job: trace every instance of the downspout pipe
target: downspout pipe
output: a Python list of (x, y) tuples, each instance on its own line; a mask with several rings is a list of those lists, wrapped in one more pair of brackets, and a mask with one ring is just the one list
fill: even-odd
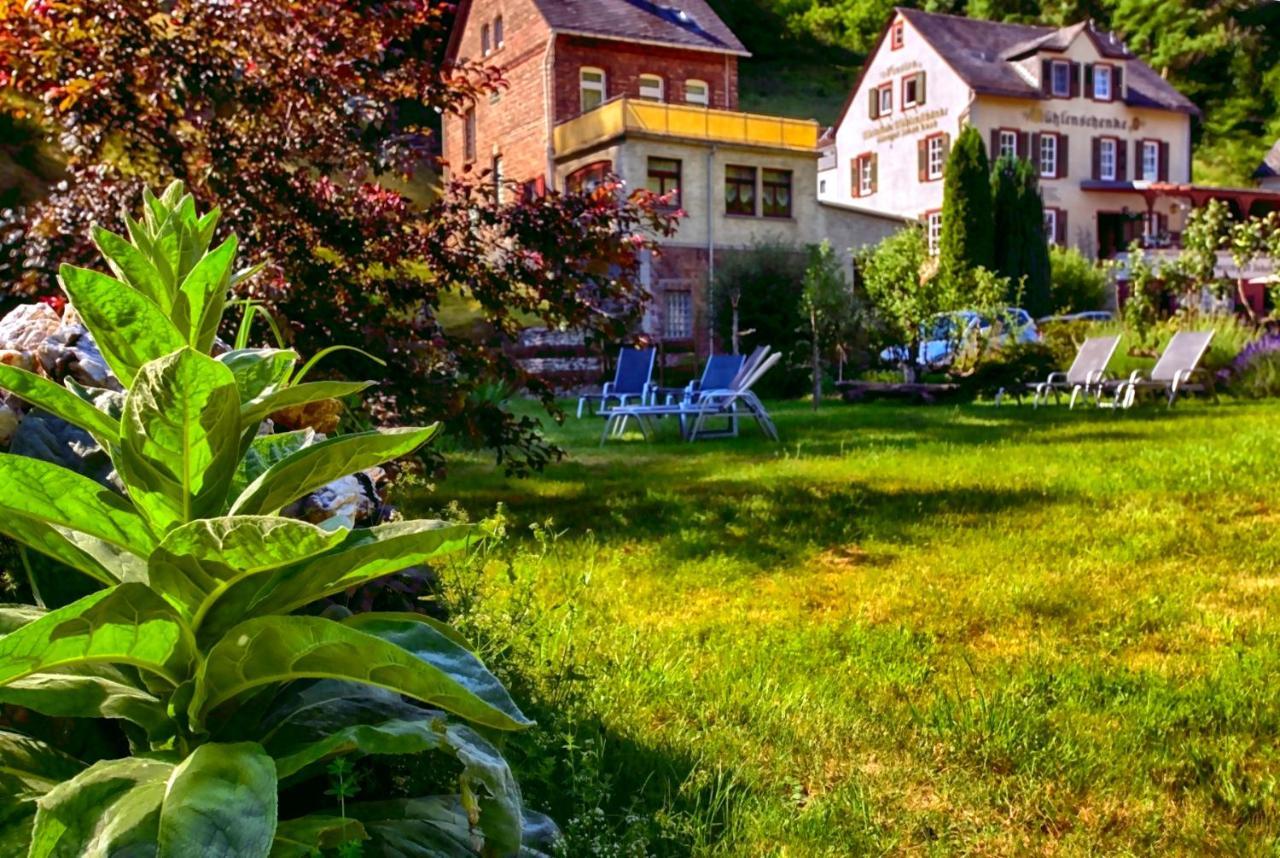
[(556, 31), (552, 31), (544, 52), (543, 64), (544, 68), (544, 113), (546, 117), (547, 151), (547, 162), (546, 183), (548, 191), (554, 191), (556, 187), (554, 138), (555, 116), (555, 45), (557, 37)]
[(708, 317), (708, 355), (715, 352), (715, 308), (714, 291), (715, 269), (714, 220), (714, 166), (717, 147), (713, 144), (708, 151), (706, 164), (707, 182), (706, 210), (707, 226), (707, 295)]

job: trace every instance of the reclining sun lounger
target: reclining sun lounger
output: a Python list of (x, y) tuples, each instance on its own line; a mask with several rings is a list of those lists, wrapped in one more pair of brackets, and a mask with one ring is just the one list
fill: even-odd
[(1210, 393), (1217, 400), (1212, 374), (1199, 366), (1214, 336), (1214, 331), (1179, 331), (1170, 341), (1148, 377), (1144, 377), (1140, 371), (1135, 371), (1128, 379), (1116, 385), (1114, 406), (1128, 409), (1134, 405), (1140, 392), (1150, 391), (1166, 396), (1167, 407), (1172, 407), (1179, 395), (1188, 390)]
[(616, 400), (618, 405), (626, 405), (629, 401), (636, 400), (641, 404), (650, 403), (653, 386), (651, 381), (656, 355), (656, 349), (622, 348), (619, 354), (614, 381), (605, 383), (600, 393), (582, 395), (578, 401), (577, 415), (580, 419), (589, 403), (599, 403), (598, 413), (607, 412), (610, 402)]
[(1034, 389), (1033, 408), (1043, 403), (1047, 404), (1050, 394), (1056, 402), (1060, 402), (1061, 392), (1071, 390), (1069, 407), (1073, 409), (1079, 396), (1101, 396), (1103, 382), (1107, 365), (1110, 361), (1120, 340), (1119, 336), (1088, 338), (1081, 346), (1070, 368), (1065, 372), (1054, 372), (1044, 381), (1029, 385)]
[(741, 355), (722, 354), (709, 356), (701, 377), (680, 388), (657, 388), (655, 392), (654, 404), (672, 404), (678, 402), (694, 403), (699, 399), (703, 391), (728, 388), (744, 366), (745, 356)]

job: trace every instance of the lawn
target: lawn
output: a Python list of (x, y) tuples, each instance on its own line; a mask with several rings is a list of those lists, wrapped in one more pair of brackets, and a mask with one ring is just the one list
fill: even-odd
[(697, 445), (628, 441), (599, 448), (597, 421), (573, 421), (552, 433), (570, 451), (566, 461), (529, 480), (506, 479), (479, 457), (453, 455), (449, 477), (432, 492), (417, 486), (399, 500), (415, 514), (453, 504), (477, 518), (504, 504), (512, 537), (484, 561), (446, 570), (451, 604), (541, 726), (510, 748), (531, 803), (554, 813), (571, 836), (570, 854), (846, 855), (871, 853), (970, 854), (1272, 854), (1280, 824), (1280, 494), (1276, 461), (1280, 404), (1191, 404), (1124, 414), (989, 406), (933, 407), (828, 404), (816, 415), (798, 403), (776, 407), (783, 445), (748, 437)]

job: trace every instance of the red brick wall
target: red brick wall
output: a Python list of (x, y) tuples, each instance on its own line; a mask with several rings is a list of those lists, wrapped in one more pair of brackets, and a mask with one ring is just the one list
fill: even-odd
[(639, 75), (656, 74), (664, 78), (665, 100), (681, 104), (684, 99), (683, 82), (688, 79), (704, 80), (711, 90), (711, 107), (736, 111), (738, 103), (737, 58), (730, 55), (571, 36), (559, 36), (556, 48), (556, 82), (555, 115), (557, 124), (576, 117), (580, 112), (579, 69), (584, 66), (598, 67), (606, 72), (607, 98), (639, 94)]
[(496, 147), (503, 160), (504, 175), (509, 179), (522, 182), (546, 175), (549, 142), (545, 114), (545, 51), (551, 32), (530, 0), (479, 0), (473, 3), (459, 40), (458, 57), (462, 60), (482, 60), (481, 26), (488, 23), (492, 32), (493, 20), (500, 14), (504, 20), (504, 46), (493, 50), (485, 61), (502, 68), (508, 86), (494, 99), (483, 95), (476, 105), (476, 161), (468, 166), (464, 158), (464, 121), (461, 115), (446, 115), (443, 124), (443, 152), (450, 178), (491, 169)]

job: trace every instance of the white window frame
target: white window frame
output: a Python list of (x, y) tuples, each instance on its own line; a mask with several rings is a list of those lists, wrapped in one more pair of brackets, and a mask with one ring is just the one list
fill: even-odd
[(1159, 181), (1160, 165), (1160, 142), (1152, 140), (1142, 140), (1141, 145), (1141, 165), (1143, 181), (1154, 182)]
[[(1095, 100), (1110, 101), (1114, 98), (1113, 92), (1114, 74), (1111, 66), (1099, 64), (1094, 66), (1093, 75), (1093, 96)], [(1105, 80), (1105, 87), (1101, 84)]]
[(937, 135), (929, 138), (926, 143), (926, 178), (931, 181), (942, 178), (945, 166), (946, 156), (944, 149), (945, 139), (944, 135)]
[(665, 80), (659, 75), (650, 73), (640, 74), (638, 79), (639, 99), (661, 103), (665, 101)]
[(1113, 138), (1102, 138), (1099, 142), (1099, 178), (1104, 181), (1116, 181), (1118, 173), (1118, 157), (1119, 141)]
[(1044, 214), (1043, 229), (1047, 243), (1051, 245), (1057, 245), (1057, 236), (1058, 212), (1056, 208), (1045, 207)]
[[(602, 105), (607, 99), (607, 73), (602, 69), (597, 67), (583, 66), (579, 71), (580, 110), (584, 114)], [(599, 96), (599, 102), (591, 107), (587, 108), (587, 96), (589, 92)], [(600, 80), (588, 80), (587, 75), (598, 75)]]
[(878, 115), (882, 117), (893, 114), (893, 84), (889, 83), (878, 87), (878, 100), (879, 108)]
[(935, 211), (926, 215), (926, 236), (928, 252), (930, 256), (937, 256), (940, 251), (940, 244), (942, 229), (942, 211)]
[(693, 337), (693, 308), (692, 293), (688, 291), (664, 291), (664, 310), (663, 329), (664, 339), (671, 340), (687, 340)]
[(684, 87), (685, 91), (685, 103), (706, 107), (710, 106), (710, 86), (706, 81), (695, 79), (690, 79), (685, 81)]
[(875, 192), (873, 180), (873, 156), (869, 155), (864, 155), (857, 160), (859, 175), (859, 196), (869, 196)]
[[(1056, 178), (1058, 173), (1059, 148), (1057, 135), (1053, 133), (1043, 133), (1040, 137), (1040, 151), (1038, 155), (1038, 162), (1039, 174), (1041, 178)], [(1050, 168), (1046, 170), (1046, 163), (1051, 164)]]
[(1018, 157), (1018, 135), (1017, 131), (1001, 130), (998, 133), (998, 140), (999, 148), (997, 153), (997, 157), (1003, 157), (1007, 155), (1014, 157)]
[[(1050, 94), (1056, 97), (1070, 97), (1071, 91), (1071, 73), (1072, 69), (1070, 61), (1054, 60), (1050, 64)], [(1057, 86), (1058, 82), (1058, 73), (1059, 69), (1065, 69), (1065, 74), (1063, 78), (1066, 85), (1064, 91), (1059, 91)]]

